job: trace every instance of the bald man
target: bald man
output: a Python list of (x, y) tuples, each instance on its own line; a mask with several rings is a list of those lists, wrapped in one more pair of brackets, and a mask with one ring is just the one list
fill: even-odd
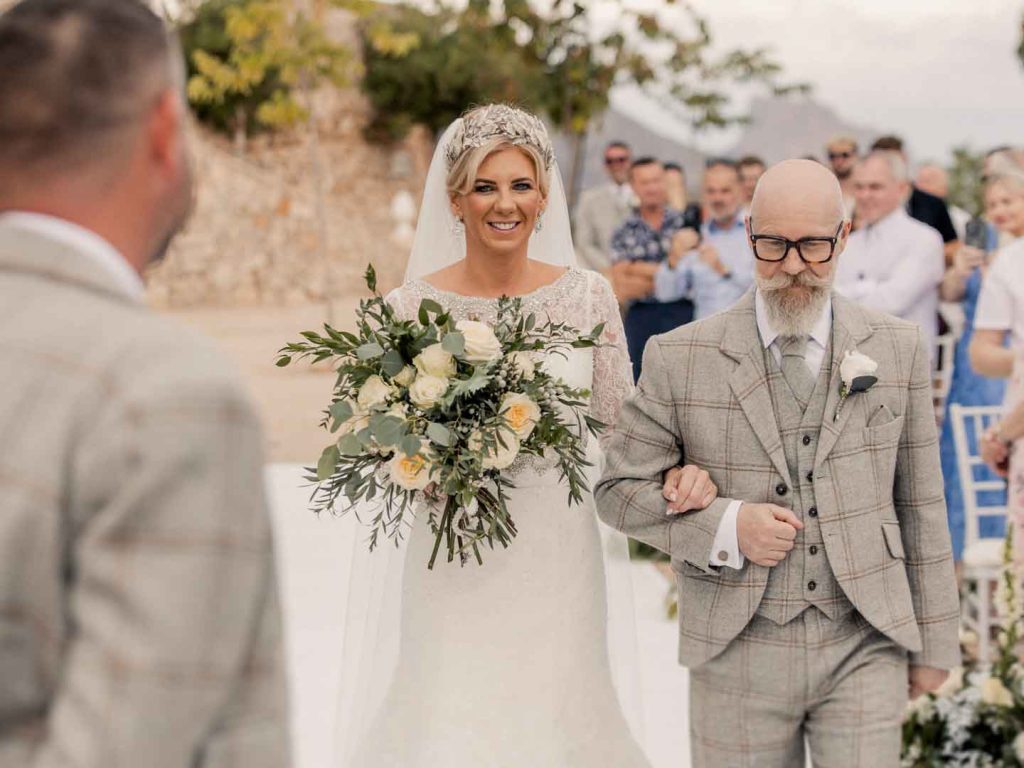
[[(898, 766), (901, 721), (908, 697), (936, 689), (959, 662), (958, 598), (946, 518), (931, 391), (929, 354), (919, 327), (853, 303), (832, 292), (833, 275), (850, 231), (836, 177), (818, 163), (795, 159), (772, 167), (759, 181), (746, 225), (755, 263), (756, 287), (727, 311), (649, 340), (637, 392), (626, 401), (608, 445), (605, 473), (595, 492), (603, 521), (670, 555), (679, 586), (680, 662), (691, 668), (690, 713), (692, 762), (697, 767), (748, 766), (788, 768), (804, 765), (807, 746), (815, 766)], [(683, 462), (702, 466), (721, 494), (703, 509), (682, 515), (668, 514), (661, 493), (663, 472)]]

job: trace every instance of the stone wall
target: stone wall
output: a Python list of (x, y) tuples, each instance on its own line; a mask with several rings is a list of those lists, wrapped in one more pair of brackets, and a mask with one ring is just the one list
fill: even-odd
[(418, 197), (432, 150), (430, 136), (415, 131), (400, 147), (370, 146), (361, 135), (369, 110), (362, 97), (352, 91), (330, 91), (319, 100), (317, 141), (311, 141), (308, 131), (299, 131), (293, 137), (257, 138), (242, 156), (235, 153), (228, 140), (197, 127), (193, 144), (196, 161), (197, 192), (194, 216), (165, 259), (148, 274), (150, 303), (158, 307), (272, 305), (293, 305), (358, 292), (367, 262), (375, 265), (385, 288), (401, 281), (409, 244), (393, 237), (392, 200), (402, 189)]

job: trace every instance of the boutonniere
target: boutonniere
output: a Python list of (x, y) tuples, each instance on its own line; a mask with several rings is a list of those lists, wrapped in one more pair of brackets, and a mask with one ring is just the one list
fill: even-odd
[(840, 363), (840, 373), (842, 382), (840, 388), (840, 400), (833, 421), (837, 420), (847, 398), (852, 394), (864, 392), (871, 388), (877, 381), (876, 372), (879, 364), (869, 357), (856, 351), (846, 351)]

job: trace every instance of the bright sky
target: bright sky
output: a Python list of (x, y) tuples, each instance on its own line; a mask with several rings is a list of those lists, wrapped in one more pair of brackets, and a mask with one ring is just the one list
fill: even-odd
[[(902, 135), (915, 159), (945, 159), (953, 146), (969, 142), (976, 150), (1004, 143), (1024, 144), (1024, 71), (1015, 53), (1020, 37), (1024, 3), (1019, 0), (690, 0), (695, 8), (708, 19), (717, 46), (771, 47), (789, 79), (813, 84), (813, 98), (834, 108), (846, 120)], [(637, 94), (621, 93), (613, 101), (665, 133), (666, 117)], [(733, 144), (736, 134), (718, 134), (697, 140), (702, 149), (717, 150)], [(650, 6), (654, 0), (636, 0)]]

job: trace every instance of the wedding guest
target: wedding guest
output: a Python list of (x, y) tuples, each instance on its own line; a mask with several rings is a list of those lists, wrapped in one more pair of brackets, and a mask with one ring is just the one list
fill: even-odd
[(848, 297), (865, 305), (917, 323), (924, 331), (929, 350), (933, 349), (937, 330), (938, 288), (945, 270), (941, 238), (935, 230), (909, 217), (903, 205), (910, 188), (905, 164), (899, 154), (888, 151), (873, 151), (855, 167), (854, 176), (857, 215), (862, 227), (851, 234), (846, 253), (837, 270), (836, 289)]
[[(911, 217), (926, 224), (939, 232), (943, 240), (946, 263), (950, 263), (958, 247), (956, 231), (945, 203), (942, 199), (930, 194), (911, 184), (905, 203), (907, 211)], [(872, 146), (872, 151), (888, 151), (897, 153), (906, 165), (909, 161), (902, 139), (891, 135), (878, 138)]]
[(576, 208), (574, 238), (580, 266), (596, 271), (609, 276), (612, 260), (611, 239), (614, 232), (629, 215), (633, 204), (634, 193), (629, 182), (629, 173), (632, 157), (629, 145), (616, 139), (606, 146), (604, 154), (604, 164), (607, 180), (604, 184), (584, 191)]
[(192, 201), (183, 57), (159, 17), (137, 0), (25, 0), (0, 16), (0, 351), (5, 361), (0, 404), (0, 656), (0, 765), (39, 768), (278, 768), (290, 764), (270, 519), (264, 500), (260, 426), (234, 372), (210, 344), (145, 308), (141, 276), (184, 224)]
[(731, 307), (754, 283), (754, 269), (743, 216), (743, 195), (741, 178), (737, 167), (725, 161), (714, 161), (707, 166), (702, 183), (702, 196), (710, 217), (701, 228), (701, 244), (692, 243), (691, 250), (683, 251), (685, 240), (679, 237), (655, 276), (655, 295), (660, 301), (667, 302), (686, 297), (694, 301), (696, 319), (701, 319)]
[[(993, 256), (979, 249), (961, 246), (942, 283), (941, 296), (944, 301), (964, 302), (965, 323), (955, 351), (953, 372), (940, 444), (947, 506), (955, 558), (959, 561), (963, 553), (964, 537), (964, 507), (949, 409), (950, 405), (979, 406), (998, 405), (1004, 402), (1005, 382), (1000, 378), (990, 378), (975, 371), (970, 361), (970, 346), (974, 335), (979, 296)], [(989, 177), (985, 190), (985, 215), (1012, 239), (1024, 237), (1024, 177)], [(985, 492), (981, 502), (986, 505), (1005, 505), (1006, 491)], [(982, 534), (990, 536), (999, 536), (1001, 527), (993, 517), (982, 518)], [(998, 346), (997, 353), (1002, 354), (1004, 333), (997, 329), (993, 335)], [(996, 317), (995, 325), (1006, 325)], [(972, 441), (981, 436), (967, 435)], [(989, 307), (989, 313), (998, 308)]]
[(958, 239), (962, 242), (964, 238), (967, 221), (971, 218), (971, 214), (959, 206), (948, 202), (949, 186), (949, 177), (946, 169), (935, 163), (926, 163), (919, 166), (914, 185), (923, 192), (934, 195), (945, 202)]
[(693, 232), (687, 229), (683, 213), (668, 206), (664, 166), (651, 156), (635, 160), (629, 174), (639, 205), (633, 214), (617, 229), (612, 238), (613, 274), (618, 270), (639, 271), (650, 279), (650, 290), (644, 295), (631, 296), (624, 319), (629, 355), (632, 362), (635, 379), (639, 377), (644, 346), (650, 336), (668, 331), (693, 319), (693, 303), (684, 297), (662, 303), (654, 294), (654, 276), (676, 241), (681, 243), (675, 247), (688, 246)]
[(748, 155), (741, 158), (736, 164), (737, 170), (741, 179), (743, 196), (743, 205), (745, 209), (751, 202), (758, 181), (765, 171), (766, 167), (764, 161), (759, 157), (755, 155)]
[(663, 164), (667, 190), (667, 205), (672, 209), (683, 211), (687, 208), (688, 200), (685, 171), (679, 163), (669, 162)]
[(858, 146), (856, 140), (848, 136), (835, 136), (825, 145), (830, 168), (839, 180), (844, 202), (844, 208), (848, 218), (852, 216), (855, 203), (852, 172), (858, 157)]

